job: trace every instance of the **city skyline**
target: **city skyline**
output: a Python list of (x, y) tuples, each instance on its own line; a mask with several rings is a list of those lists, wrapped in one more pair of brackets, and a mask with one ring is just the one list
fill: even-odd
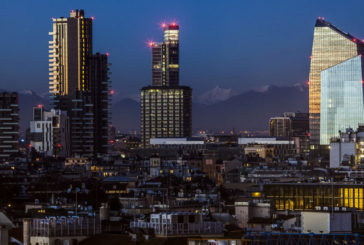
[[(339, 27), (357, 35), (362, 39), (360, 25), (364, 20), (359, 14), (355, 15), (355, 9), (350, 11), (350, 19), (346, 12), (339, 14), (341, 10), (347, 8), (338, 2), (331, 3), (329, 7), (322, 3), (301, 3), (289, 4), (282, 1), (269, 7), (276, 11), (274, 15), (267, 8), (261, 9), (262, 3), (252, 3), (246, 4), (234, 2), (227, 6), (214, 2), (207, 6), (190, 2), (182, 6), (178, 3), (167, 5), (160, 1), (154, 5), (146, 2), (142, 5), (155, 11), (142, 10), (143, 18), (125, 13), (139, 7), (131, 3), (120, 3), (110, 2), (105, 5), (91, 4), (84, 10), (95, 18), (94, 31), (101, 34), (95, 37), (95, 49), (110, 53), (110, 60), (115, 68), (111, 78), (115, 86), (115, 98), (136, 96), (138, 88), (150, 82), (149, 70), (150, 66), (148, 59), (143, 59), (149, 52), (147, 45), (148, 40), (156, 40), (158, 36), (158, 26), (164, 21), (175, 21), (185, 28), (180, 37), (183, 41), (181, 63), (184, 68), (181, 82), (194, 88), (196, 96), (216, 87), (231, 89), (236, 93), (268, 85), (284, 86), (308, 81), (309, 60), (312, 40), (312, 27), (315, 19), (319, 16), (324, 16), (333, 23), (339, 23)], [(8, 56), (7, 63), (1, 62), (0, 76), (6, 81), (0, 88), (11, 90), (30, 89), (43, 93), (47, 78), (46, 71), (47, 50), (43, 46), (48, 40), (44, 34), (52, 30), (48, 20), (52, 17), (66, 16), (69, 10), (82, 6), (82, 1), (77, 4), (66, 2), (61, 4), (53, 3), (29, 5), (25, 3), (17, 7), (19, 14), (30, 20), (25, 24), (20, 22), (6, 10), (12, 7), (14, 3), (6, 3), (2, 17), (13, 21), (3, 29), (6, 37), (14, 37), (15, 41), (5, 37), (0, 43), (9, 46), (4, 55)], [(29, 75), (27, 79), (13, 70), (21, 64)], [(28, 33), (32, 32), (31, 38), (23, 34), (21, 38), (11, 28)], [(291, 12), (283, 14), (282, 6), (293, 7)], [(231, 13), (229, 17), (222, 15), (218, 10), (220, 8)], [(136, 72), (137, 67), (146, 72)], [(29, 57), (29, 62), (24, 61), (25, 56)], [(308, 15), (299, 15), (306, 10)], [(264, 67), (264, 74), (259, 72)], [(313, 4), (318, 6), (311, 10)], [(211, 59), (212, 53), (216, 59)], [(107, 25), (111, 28), (102, 28)], [(122, 15), (117, 14), (118, 9)], [(37, 15), (33, 14), (36, 9)]]

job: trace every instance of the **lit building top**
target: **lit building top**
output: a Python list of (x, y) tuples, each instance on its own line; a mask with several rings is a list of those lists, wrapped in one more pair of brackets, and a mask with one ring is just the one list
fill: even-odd
[(360, 40), (340, 30), (336, 27), (322, 18), (319, 18), (316, 22), (314, 33), (311, 59), (309, 79), (309, 104), (311, 145), (318, 145), (320, 140), (320, 120), (321, 78), (321, 72), (325, 69), (338, 64), (346, 60), (354, 57), (364, 52), (364, 45)]

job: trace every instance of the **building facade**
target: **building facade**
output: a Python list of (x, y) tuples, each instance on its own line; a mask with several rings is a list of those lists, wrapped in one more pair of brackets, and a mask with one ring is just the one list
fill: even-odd
[(163, 24), (164, 34), (164, 42), (160, 43), (156, 43), (152, 42), (149, 44), (152, 50), (152, 86), (143, 87), (141, 90), (141, 129), (142, 147), (150, 147), (150, 139), (155, 138), (171, 138), (190, 137), (192, 133), (192, 89), (186, 86), (179, 86), (179, 27), (175, 22), (168, 24)]
[(18, 94), (16, 93), (1, 92), (0, 95), (0, 161), (5, 161), (15, 155), (19, 150), (19, 117)]
[(53, 18), (53, 31), (49, 33), (53, 37), (50, 43), (50, 58), (49, 62), (50, 66), (50, 84), (51, 104), (54, 109), (66, 111), (70, 121), (70, 153), (75, 156), (90, 157), (94, 157), (100, 154), (104, 154), (108, 152), (109, 144), (108, 134), (109, 130), (109, 123), (111, 115), (109, 95), (111, 86), (108, 75), (108, 55), (98, 54), (92, 55), (92, 24), (93, 18), (86, 18), (83, 10), (72, 10), (68, 18)]
[(270, 136), (273, 137), (287, 137), (291, 136), (291, 121), (289, 117), (274, 117), (270, 118)]
[(65, 111), (56, 110), (52, 109), (51, 111), (45, 111), (42, 106), (38, 106), (33, 108), (33, 119), (30, 123), (30, 135), (31, 139), (30, 143), (35, 150), (48, 156), (58, 156), (67, 157), (70, 155), (69, 136), (69, 122), (67, 114)]
[(149, 145), (152, 138), (168, 138), (189, 137), (192, 133), (192, 117), (191, 113), (192, 103), (192, 92), (191, 88), (183, 86), (179, 86), (177, 87), (143, 87), (141, 94), (141, 122), (142, 142), (144, 146)]
[(363, 73), (362, 69), (363, 65), (363, 58), (359, 55), (322, 71), (321, 74), (321, 106), (320, 129), (320, 145), (329, 145), (331, 138), (339, 136), (339, 131), (344, 131), (348, 128), (356, 129), (358, 125), (364, 123), (364, 114), (363, 77)]
[(313, 42), (309, 78), (309, 102), (310, 124), (310, 141), (311, 149), (313, 150), (317, 149), (320, 143), (320, 124), (321, 102), (321, 72), (326, 69), (359, 55), (363, 53), (364, 44), (360, 40), (340, 30), (336, 27), (322, 18), (318, 18), (316, 22), (314, 30)]

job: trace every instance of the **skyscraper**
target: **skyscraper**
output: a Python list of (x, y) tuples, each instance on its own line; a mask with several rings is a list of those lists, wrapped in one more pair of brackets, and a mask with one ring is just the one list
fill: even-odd
[(179, 26), (173, 21), (170, 25), (162, 24), (162, 28), (164, 29), (164, 42), (160, 43), (156, 43), (152, 42), (148, 44), (151, 46), (152, 52), (152, 86), (179, 86)]
[(68, 18), (62, 18), (53, 19), (53, 31), (49, 34), (54, 38), (50, 42), (50, 91), (53, 109), (66, 110), (70, 121), (70, 142), (67, 142), (71, 151), (71, 155), (77, 155), (87, 157), (93, 157), (100, 153), (107, 153), (108, 143), (109, 101), (109, 93), (110, 83), (108, 75), (108, 66), (107, 55), (96, 54), (92, 56), (92, 22), (93, 18), (86, 18), (83, 10), (72, 10)]
[(149, 146), (150, 138), (159, 138), (164, 137), (168, 138), (185, 137), (191, 136), (192, 132), (192, 89), (186, 86), (179, 86), (179, 26), (174, 22), (167, 24), (162, 24), (164, 31), (164, 42), (160, 43), (149, 42), (152, 52), (152, 86), (143, 87), (141, 90), (141, 131), (142, 143), (144, 147)]
[(2, 92), (0, 95), (0, 161), (4, 160), (8, 160), (15, 154), (19, 151), (19, 114), (18, 97), (18, 93), (12, 93)]
[[(49, 33), (52, 37), (49, 48), (50, 84), (50, 93), (54, 97), (56, 104), (58, 101), (57, 96), (73, 95), (78, 91), (87, 91), (89, 88), (89, 59), (92, 54), (92, 18), (85, 18), (83, 10), (72, 10), (70, 13), (70, 17), (53, 18), (53, 31)], [(65, 106), (61, 104), (60, 106)]]
[(108, 58), (109, 54), (103, 54), (97, 53), (92, 56), (90, 63), (91, 65), (90, 72), (91, 70), (90, 82), (92, 94), (92, 100), (94, 104), (93, 112), (94, 114), (94, 140), (94, 149), (96, 153), (104, 154), (108, 153), (109, 147), (109, 134), (111, 119), (111, 96), (113, 92), (111, 89), (111, 82), (109, 79), (109, 67)]
[(349, 128), (356, 130), (360, 124), (364, 124), (364, 107), (363, 84), (364, 78), (363, 69), (364, 65), (362, 56), (360, 55), (354, 57), (322, 71), (321, 74), (321, 98), (320, 137), (320, 145), (330, 145), (330, 139), (339, 136), (339, 131), (344, 132)]
[(364, 49), (364, 45), (361, 41), (347, 33), (343, 32), (333, 25), (322, 18), (318, 18), (316, 22), (314, 32), (309, 78), (309, 102), (310, 124), (310, 144), (312, 150), (317, 149), (320, 142), (320, 134), (321, 90), (321, 72), (326, 69), (363, 53)]

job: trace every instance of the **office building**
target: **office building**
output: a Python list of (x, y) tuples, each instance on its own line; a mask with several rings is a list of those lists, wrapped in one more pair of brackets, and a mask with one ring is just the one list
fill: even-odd
[(192, 105), (192, 89), (184, 86), (179, 86), (177, 87), (146, 87), (142, 88), (141, 97), (141, 122), (142, 142), (144, 146), (149, 145), (151, 138), (168, 138), (189, 137), (192, 133), (192, 127), (191, 129), (192, 119), (191, 111)]
[(93, 18), (86, 18), (83, 10), (72, 10), (69, 18), (53, 18), (53, 31), (49, 34), (54, 38), (50, 42), (50, 85), (51, 103), (54, 109), (66, 111), (70, 122), (70, 154), (75, 156), (90, 157), (94, 157), (100, 154), (104, 154), (108, 152), (109, 144), (108, 133), (110, 117), (110, 89), (111, 87), (108, 75), (108, 62), (107, 55), (97, 53), (93, 56), (92, 51), (92, 24)]
[(160, 43), (149, 42), (152, 52), (152, 86), (143, 87), (141, 90), (141, 134), (143, 147), (150, 147), (150, 139), (155, 138), (171, 138), (190, 137), (192, 133), (192, 89), (186, 86), (179, 86), (179, 26), (175, 22), (168, 24), (163, 24), (164, 34), (164, 42)]
[(69, 121), (67, 115), (65, 111), (57, 110), (45, 111), (42, 105), (33, 108), (33, 119), (30, 123), (30, 135), (31, 139), (30, 143), (33, 148), (37, 151), (44, 154), (46, 156), (57, 156), (68, 157), (70, 153), (69, 136)]
[(273, 137), (287, 137), (291, 136), (291, 121), (289, 117), (274, 117), (270, 118), (270, 136)]
[(363, 58), (359, 55), (322, 71), (321, 74), (321, 106), (320, 129), (320, 145), (329, 145), (331, 138), (339, 136), (339, 131), (344, 131), (348, 128), (357, 129), (359, 124), (364, 123), (364, 111), (363, 80), (364, 82), (362, 66), (363, 68)]
[(14, 92), (15, 93), (2, 92), (0, 95), (0, 161), (5, 161), (15, 156), (19, 149), (19, 113), (18, 98), (18, 94)]
[(264, 184), (264, 197), (272, 200), (276, 210), (316, 210), (319, 208), (324, 210), (333, 207), (336, 209), (344, 211), (347, 208), (354, 208), (361, 211), (364, 210), (363, 199), (364, 184), (354, 184), (337, 182), (335, 183), (278, 183)]
[(318, 149), (320, 142), (320, 124), (321, 102), (321, 78), (322, 80), (321, 72), (326, 69), (334, 66), (347, 60), (355, 57), (363, 53), (364, 49), (364, 44), (358, 39), (340, 30), (336, 27), (322, 18), (318, 18), (316, 22), (314, 30), (313, 42), (309, 78), (309, 102), (310, 124), (310, 140), (311, 150)]

